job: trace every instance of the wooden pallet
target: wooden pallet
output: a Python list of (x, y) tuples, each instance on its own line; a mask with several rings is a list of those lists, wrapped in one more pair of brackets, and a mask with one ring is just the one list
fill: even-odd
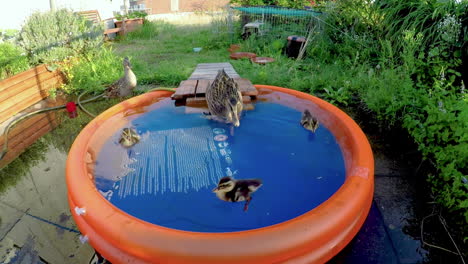
[(189, 78), (189, 80), (199, 80), (203, 79), (208, 80), (214, 80), (219, 70), (224, 69), (228, 76), (235, 79), (240, 78), (240, 77), (230, 63), (224, 62), (226, 63), (202, 63), (198, 64), (195, 70)]
[(203, 98), (205, 97), (206, 90), (208, 86), (212, 83), (220, 69), (224, 69), (228, 76), (234, 79), (238, 86), (243, 96), (247, 96), (254, 97), (258, 95), (258, 92), (251, 82), (247, 79), (241, 78), (234, 69), (230, 63), (202, 63), (197, 65), (197, 67), (188, 80), (182, 81), (176, 91), (172, 96), (172, 99), (177, 100), (185, 100), (192, 97)]

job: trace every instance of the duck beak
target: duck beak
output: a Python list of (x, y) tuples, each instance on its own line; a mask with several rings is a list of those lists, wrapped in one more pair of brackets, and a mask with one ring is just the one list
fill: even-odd
[(219, 189), (219, 187), (217, 187), (213, 189), (212, 192), (216, 193)]

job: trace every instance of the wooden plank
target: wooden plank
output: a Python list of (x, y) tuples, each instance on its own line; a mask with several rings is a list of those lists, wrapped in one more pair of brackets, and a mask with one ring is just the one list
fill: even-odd
[(258, 91), (257, 90), (253, 85), (250, 80), (243, 78), (239, 79), (237, 79), (235, 80), (243, 96), (244, 95), (252, 96), (256, 96), (258, 95)]
[(105, 36), (107, 34), (117, 33), (123, 30), (123, 28), (112, 28), (110, 29), (106, 29), (104, 32)]
[(228, 62), (223, 62), (225, 63), (200, 63), (196, 66), (198, 67), (203, 68), (233, 68), (232, 64)]
[[(186, 106), (189, 107), (206, 107), (207, 109), (207, 102), (205, 97), (193, 97), (191, 98), (187, 98), (186, 102)], [(243, 101), (243, 104), (248, 104), (252, 103), (252, 101), (250, 97), (248, 96), (244, 96), (242, 97)]]
[(39, 128), (40, 127), (34, 127), (34, 129), (29, 130), (33, 133), (29, 133), (28, 137), (26, 137), (18, 144), (17, 144), (9, 150), (5, 156), (0, 162), (0, 168), (3, 168), (5, 166), (17, 157), (23, 152), (39, 138), (41, 137), (56, 127), (57, 124), (52, 123), (48, 123), (43, 126)]
[[(38, 114), (29, 118), (25, 119), (21, 121), (10, 129), (10, 131), (8, 135), (8, 137), (10, 141), (14, 138), (20, 134), (25, 130), (30, 129), (30, 127), (38, 123), (42, 122), (41, 120), (45, 119), (46, 120), (55, 120), (56, 116), (54, 112), (47, 112), (49, 113)], [(4, 137), (3, 133), (0, 137), (0, 146), (3, 146), (4, 141)]]
[[(14, 148), (27, 138), (33, 134), (38, 130), (48, 124), (57, 124), (57, 121), (55, 116), (51, 115), (47, 116), (43, 116), (42, 115), (40, 119), (36, 120), (35, 118), (36, 122), (26, 127), (24, 127), (17, 133), (15, 135), (9, 134), (8, 141), (9, 148)], [(4, 140), (3, 136), (0, 142), (2, 147), (3, 146)]]
[(240, 78), (240, 77), (230, 63), (200, 63), (202, 64), (198, 64), (196, 68), (192, 74), (189, 78), (189, 80), (200, 79), (215, 79), (215, 78), (217, 74), (220, 69), (224, 69), (228, 76), (232, 78)]
[(186, 98), (197, 97), (204, 97), (206, 90), (215, 78), (220, 68), (225, 68), (226, 73), (237, 83), (242, 95), (249, 96), (257, 96), (258, 92), (251, 82), (247, 79), (241, 78), (234, 69), (230, 63), (202, 63), (198, 64), (195, 70), (187, 81), (181, 82), (180, 86), (173, 95), (172, 98), (176, 100), (182, 100)]
[(15, 75), (9, 78), (0, 81), (0, 92), (7, 88), (20, 82), (31, 77), (48, 71), (45, 65), (43, 64), (36, 67), (30, 69), (21, 73)]
[(60, 80), (55, 77), (45, 81), (41, 83), (40, 87), (37, 86), (28, 88), (13, 96), (4, 101), (0, 102), (0, 114), (1, 116), (6, 109), (14, 107), (18, 109), (22, 110), (30, 106), (30, 104), (25, 105), (23, 102), (27, 99), (32, 97), (36, 98), (40, 98), (41, 100), (45, 98), (49, 95), (49, 89), (54, 87), (60, 84)]
[(42, 91), (42, 83), (47, 81), (53, 78), (57, 79), (63, 80), (61, 73), (57, 72), (45, 72), (45, 73), (31, 77), (15, 84), (7, 88), (0, 92), (0, 103), (17, 95), (25, 90), (32, 88), (36, 89), (40, 86)]
[(196, 95), (204, 95), (206, 93), (206, 89), (210, 86), (213, 81), (214, 80), (207, 80), (201, 79), (203, 80), (198, 80), (198, 83), (196, 91)]
[(197, 80), (185, 80), (187, 81), (182, 81), (176, 91), (172, 96), (173, 99), (182, 99), (188, 96), (194, 96), (197, 84)]
[[(31, 97), (26, 99), (20, 103), (16, 105), (5, 110), (1, 109), (0, 110), (4, 110), (0, 112), (0, 123), (2, 123), (6, 120), (10, 118), (12, 116), (22, 111), (28, 107), (40, 101), (45, 98), (43, 96), (36, 93), (32, 96)], [(46, 92), (47, 96), (49, 94), (47, 90)]]

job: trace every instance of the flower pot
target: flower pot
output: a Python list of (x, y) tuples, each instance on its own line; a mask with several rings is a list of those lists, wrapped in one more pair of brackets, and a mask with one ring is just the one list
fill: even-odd
[(238, 59), (242, 59), (246, 58), (248, 59), (256, 57), (256, 55), (255, 53), (245, 52), (235, 52), (230, 54), (230, 58), (233, 59), (237, 60)]

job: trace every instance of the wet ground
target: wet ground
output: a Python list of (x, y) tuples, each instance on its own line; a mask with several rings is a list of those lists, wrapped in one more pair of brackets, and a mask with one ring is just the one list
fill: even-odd
[[(58, 128), (35, 143), (25, 154), (10, 165), (0, 171), (0, 263), (89, 263), (94, 253), (89, 244), (80, 242), (79, 233), (68, 208), (65, 179), (65, 163), (68, 150), (76, 135), (91, 118), (80, 112), (79, 118), (71, 120), (65, 119)], [(420, 238), (421, 219), (426, 215), (428, 206), (415, 186), (423, 185), (416, 179), (417, 165), (404, 161), (410, 159), (403, 154), (398, 157), (387, 152), (393, 146), (383, 144), (382, 140), (370, 135), (375, 157), (376, 168), (374, 201), (367, 220), (354, 240), (336, 257), (329, 263), (462, 263), (458, 256), (438, 249), (423, 247)], [(431, 233), (431, 229), (437, 225), (436, 221), (433, 225), (428, 224), (424, 234), (434, 243), (454, 251), (453, 246), (447, 242), (446, 234), (439, 232)], [(102, 102), (88, 106), (97, 113), (111, 104)]]

